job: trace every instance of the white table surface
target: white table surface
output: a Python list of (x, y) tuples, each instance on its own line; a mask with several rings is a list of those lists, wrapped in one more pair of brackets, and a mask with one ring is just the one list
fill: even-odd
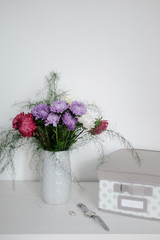
[[(160, 221), (153, 221), (119, 215), (111, 213), (108, 213), (98, 210), (98, 182), (85, 182), (80, 184), (84, 186), (85, 192), (80, 192), (77, 184), (73, 184), (72, 191), (72, 195), (70, 200), (67, 204), (58, 206), (48, 205), (43, 202), (40, 191), (40, 182), (15, 182), (15, 191), (13, 190), (11, 182), (0, 182), (0, 234), (22, 234), (158, 234), (160, 238)], [(75, 205), (80, 202), (81, 202), (87, 205), (89, 209), (95, 211), (106, 223), (111, 230), (107, 233), (95, 220), (84, 216), (81, 209), (80, 209)], [(74, 211), (77, 216), (70, 216), (68, 211)]]

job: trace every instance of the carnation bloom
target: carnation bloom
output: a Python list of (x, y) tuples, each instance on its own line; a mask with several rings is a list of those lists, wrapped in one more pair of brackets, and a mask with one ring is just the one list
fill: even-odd
[(28, 137), (28, 138), (34, 135), (35, 135), (35, 131), (37, 128), (36, 123), (34, 121), (32, 114), (28, 113), (29, 114), (24, 114), (24, 112), (16, 116), (13, 120), (13, 128), (18, 130), (23, 137)]
[(50, 113), (47, 118), (45, 122), (45, 124), (46, 126), (50, 124), (51, 124), (55, 127), (57, 127), (58, 121), (59, 123), (60, 116), (56, 115), (58, 114)]
[(37, 105), (32, 109), (32, 110), (31, 112), (33, 116), (35, 116), (36, 121), (38, 119), (46, 120), (45, 119), (47, 118), (50, 111), (50, 108), (47, 104), (41, 103)]
[(56, 113), (63, 113), (68, 107), (68, 103), (67, 105), (66, 101), (62, 100), (57, 100), (59, 101), (56, 101), (51, 104), (50, 111)]
[(102, 120), (100, 125), (95, 128), (92, 128), (91, 131), (90, 131), (92, 135), (100, 134), (101, 133), (107, 129), (108, 125), (108, 121), (106, 120)]
[(73, 118), (69, 111), (68, 111), (63, 115), (62, 119), (63, 123), (68, 127), (68, 130), (74, 130), (76, 127), (77, 121), (78, 123), (78, 118)]
[(87, 111), (85, 106), (82, 102), (74, 101), (73, 101), (70, 107), (71, 112), (76, 115), (80, 116), (86, 114)]

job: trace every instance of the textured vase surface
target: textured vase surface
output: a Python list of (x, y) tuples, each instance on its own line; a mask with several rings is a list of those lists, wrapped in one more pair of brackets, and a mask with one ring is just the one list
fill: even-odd
[(54, 153), (48, 151), (44, 151), (43, 154), (42, 172), (41, 179), (41, 184), (42, 196), (44, 201), (49, 204), (63, 204), (67, 202), (69, 200), (71, 192), (71, 184), (72, 180), (71, 177), (71, 173), (70, 158), (69, 151), (61, 151)]

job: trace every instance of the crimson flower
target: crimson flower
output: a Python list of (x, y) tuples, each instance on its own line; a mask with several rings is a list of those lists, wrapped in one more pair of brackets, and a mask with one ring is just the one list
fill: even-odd
[(100, 134), (107, 129), (108, 125), (108, 121), (106, 120), (102, 120), (100, 125), (96, 127), (91, 129), (91, 131), (90, 131), (92, 135), (95, 135)]
[(24, 114), (24, 112), (23, 112), (19, 114), (13, 119), (12, 125), (13, 123), (13, 128), (18, 130), (23, 137), (28, 137), (28, 138), (34, 135), (35, 135), (35, 131), (37, 128), (36, 123), (34, 121), (32, 114), (28, 113), (29, 114)]

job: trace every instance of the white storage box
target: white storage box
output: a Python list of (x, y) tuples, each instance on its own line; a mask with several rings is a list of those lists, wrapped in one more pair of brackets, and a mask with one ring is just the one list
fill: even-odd
[(123, 149), (116, 152), (109, 157), (100, 167), (98, 172), (99, 180), (99, 209), (111, 212), (134, 216), (146, 218), (160, 219), (160, 151), (140, 150), (135, 150), (138, 152), (141, 159), (141, 164), (140, 168), (133, 158), (131, 154), (127, 150)]

